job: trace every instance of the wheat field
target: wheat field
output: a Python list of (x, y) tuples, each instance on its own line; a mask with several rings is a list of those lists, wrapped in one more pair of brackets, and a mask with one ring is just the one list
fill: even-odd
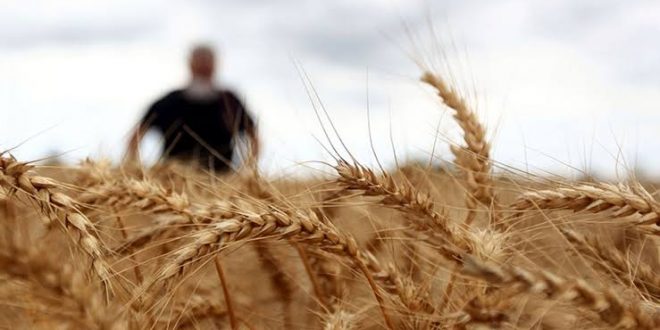
[(17, 160), (8, 152), (0, 153), (0, 324), (3, 328), (78, 329), (394, 329), (660, 329), (660, 284), (658, 246), (660, 231), (660, 205), (653, 190), (633, 180), (617, 183), (537, 177), (514, 171), (495, 171), (485, 127), (462, 96), (440, 75), (426, 72), (421, 80), (436, 92), (439, 104), (451, 111), (464, 136), (461, 144), (451, 146), (455, 165), (446, 169), (410, 163), (394, 169), (367, 167), (357, 160), (338, 157), (326, 168), (333, 174), (312, 179), (270, 179), (249, 166), (232, 175), (215, 176), (178, 163), (162, 163), (149, 168), (134, 164), (113, 165), (106, 161), (85, 160), (77, 166), (45, 166)]

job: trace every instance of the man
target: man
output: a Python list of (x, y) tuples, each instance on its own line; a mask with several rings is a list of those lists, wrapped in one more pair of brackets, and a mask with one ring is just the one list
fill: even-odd
[(164, 135), (164, 157), (191, 162), (208, 169), (220, 172), (229, 170), (234, 152), (234, 143), (236, 138), (245, 133), (250, 140), (251, 161), (256, 161), (259, 150), (259, 144), (255, 123), (241, 102), (231, 91), (219, 89), (214, 83), (215, 61), (215, 54), (209, 46), (202, 45), (194, 48), (190, 53), (189, 64), (191, 79), (186, 88), (171, 92), (154, 103), (143, 117), (130, 138), (127, 157), (138, 160), (138, 147), (146, 131), (152, 128), (159, 130)]

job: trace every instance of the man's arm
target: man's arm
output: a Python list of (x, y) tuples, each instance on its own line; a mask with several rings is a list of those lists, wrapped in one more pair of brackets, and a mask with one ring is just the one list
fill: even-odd
[(228, 97), (229, 103), (232, 108), (235, 109), (237, 115), (234, 128), (237, 128), (237, 132), (247, 135), (249, 142), (249, 154), (246, 162), (248, 166), (257, 164), (261, 148), (261, 144), (259, 139), (257, 127), (254, 120), (241, 100), (232, 92), (226, 92), (225, 97)]
[(140, 162), (139, 146), (146, 132), (152, 127), (162, 127), (163, 123), (162, 113), (167, 97), (167, 96), (153, 103), (137, 124), (131, 133), (127, 146), (126, 152), (124, 156), (124, 161), (133, 162)]
[(139, 147), (142, 140), (147, 129), (142, 122), (135, 127), (129, 139), (126, 151), (124, 158), (124, 162), (140, 162)]
[(261, 145), (260, 147), (260, 142), (257, 131), (256, 126), (252, 125), (246, 129), (246, 133), (249, 139), (250, 145), (250, 159), (247, 161), (250, 163), (254, 163), (255, 166), (258, 162), (260, 151)]

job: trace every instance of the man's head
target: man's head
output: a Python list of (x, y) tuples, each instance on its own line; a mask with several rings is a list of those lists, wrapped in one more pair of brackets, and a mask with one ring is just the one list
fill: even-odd
[(215, 67), (215, 55), (213, 50), (211, 46), (205, 45), (198, 45), (193, 48), (190, 53), (189, 60), (189, 66), (191, 74), (194, 79), (212, 80), (213, 78)]

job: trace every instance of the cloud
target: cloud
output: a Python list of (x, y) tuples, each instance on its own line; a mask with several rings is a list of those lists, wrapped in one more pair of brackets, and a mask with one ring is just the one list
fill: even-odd
[[(123, 151), (124, 135), (147, 104), (160, 93), (185, 82), (185, 52), (193, 41), (209, 41), (221, 47), (223, 56), (222, 80), (239, 91), (261, 120), (268, 163), (274, 171), (296, 162), (324, 158), (323, 150), (311, 136), (323, 137), (292, 58), (304, 66), (344, 138), (360, 159), (370, 159), (366, 118), (367, 70), (372, 124), (376, 146), (385, 162), (392, 160), (388, 129), (391, 124), (398, 152), (411, 157), (425, 157), (441, 118), (441, 135), (457, 141), (460, 132), (436, 99), (417, 82), (418, 69), (405, 52), (414, 50), (403, 23), (429, 47), (428, 25), (431, 20), (443, 42), (439, 48), (427, 47), (414, 55), (446, 60), (462, 91), (475, 93), (480, 102), (479, 112), (493, 130), (497, 125), (496, 158), (518, 164), (526, 157), (520, 138), (523, 134), (526, 145), (565, 160), (567, 141), (591, 138), (589, 127), (606, 137), (601, 143), (612, 151), (618, 147), (609, 132), (630, 132), (659, 120), (655, 105), (660, 103), (660, 46), (655, 40), (660, 24), (654, 13), (660, 12), (651, 2), (637, 1), (600, 6), (600, 1), (579, 2), (569, 1), (537, 2), (520, 0), (441, 2), (396, 0), (346, 1), (219, 1), (203, 0), (160, 2), (155, 0), (98, 2), (74, 0), (67, 6), (44, 0), (2, 9), (0, 18), (0, 109), (12, 109), (0, 123), (2, 147), (9, 146), (43, 129), (56, 126), (17, 151), (26, 159), (37, 158), (54, 146), (62, 150), (85, 147), (71, 154), (74, 159), (101, 150), (115, 157)], [(657, 144), (643, 134), (638, 147), (657, 151)], [(594, 153), (596, 162), (611, 164), (607, 152)], [(558, 164), (536, 157), (533, 163), (547, 169)], [(660, 164), (660, 159), (648, 157), (649, 164)], [(639, 118), (641, 125), (622, 117)], [(573, 143), (571, 154), (580, 154)]]
[(216, 1), (200, 1), (194, 2), (201, 16), (208, 26), (212, 36), (226, 40), (229, 44), (252, 44), (257, 43), (276, 49), (285, 50), (296, 57), (309, 58), (313, 61), (323, 61), (331, 65), (362, 66), (390, 66), (394, 59), (400, 60), (403, 56), (398, 44), (391, 39), (398, 39), (405, 34), (404, 22), (418, 22), (424, 15), (424, 11), (420, 10), (416, 4), (408, 2), (384, 1), (361, 2), (347, 1), (339, 1), (327, 2), (322, 5), (314, 1), (301, 1), (285, 0), (274, 2), (249, 2), (238, 5), (234, 2)]
[(599, 61), (602, 66), (609, 66), (608, 70), (614, 78), (636, 84), (645, 83), (660, 84), (660, 46), (658, 39), (660, 32), (659, 16), (660, 4), (655, 2), (639, 1), (626, 2), (614, 1), (599, 1), (594, 0), (581, 2), (567, 1), (558, 1), (546, 2), (532, 6), (531, 11), (530, 27), (536, 36), (545, 38), (570, 45), (584, 52), (595, 61)]
[(130, 42), (156, 34), (160, 27), (160, 21), (152, 14), (156, 9), (148, 6), (120, 1), (110, 3), (77, 1), (71, 1), (64, 4), (57, 4), (47, 1), (37, 1), (28, 6), (9, 6), (0, 11), (0, 49), (10, 50), (34, 48), (43, 46), (62, 47), (81, 46), (108, 43), (121, 43)]

